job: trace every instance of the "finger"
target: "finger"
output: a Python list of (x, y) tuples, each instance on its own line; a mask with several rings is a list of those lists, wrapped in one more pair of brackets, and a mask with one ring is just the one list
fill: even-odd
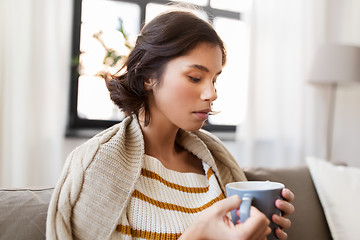
[(268, 235), (271, 231), (271, 228), (269, 232), (269, 226), (270, 222), (264, 214), (262, 213), (256, 208), (252, 206), (250, 210), (250, 217), (242, 224), (244, 229), (245, 235), (252, 238), (256, 239), (260, 239), (264, 236)]
[(250, 236), (250, 240), (254, 239), (258, 240), (259, 239), (263, 239), (267, 240), (267, 236), (271, 233), (271, 228), (269, 227), (267, 227), (265, 232), (262, 232), (264, 233), (260, 235), (260, 234), (258, 235)]
[(268, 226), (266, 229), (266, 230), (262, 236), (261, 235), (260, 239), (265, 238), (263, 239), (267, 239), (267, 237), (270, 233), (271, 235), (271, 228)]
[(287, 233), (282, 230), (283, 229), (277, 228), (275, 231), (275, 233), (279, 240), (286, 240), (288, 237)]
[(244, 228), (240, 231), (242, 231), (242, 234), (239, 236), (243, 237), (241, 239), (257, 240), (260, 239), (267, 239), (267, 237), (270, 233), (271, 235), (271, 228), (268, 226), (264, 228), (259, 228), (254, 230), (256, 231), (250, 231), (250, 229), (248, 229), (248, 226), (244, 225)]
[(289, 202), (293, 201), (295, 198), (295, 194), (294, 196), (293, 192), (286, 188), (285, 187), (282, 191), (282, 197), (288, 201)]
[(295, 209), (295, 207), (290, 203), (286, 201), (279, 199), (278, 198), (275, 202), (276, 207), (283, 212), (283, 216), (287, 216), (293, 213), (294, 213)]
[(281, 228), (283, 229), (290, 228), (291, 226), (291, 221), (289, 219), (279, 216), (275, 214), (272, 217), (272, 221)]
[(236, 195), (229, 197), (222, 200), (214, 204), (216, 207), (218, 214), (223, 215), (227, 214), (229, 212), (234, 209), (239, 208), (241, 201), (240, 197)]

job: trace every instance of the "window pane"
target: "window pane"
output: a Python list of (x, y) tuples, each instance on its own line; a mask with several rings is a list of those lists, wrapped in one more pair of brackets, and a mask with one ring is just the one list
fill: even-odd
[(248, 63), (249, 35), (247, 27), (243, 21), (224, 18), (214, 18), (214, 26), (218, 33), (225, 43), (227, 50), (228, 59), (222, 73), (217, 80), (217, 86), (218, 98), (214, 103), (214, 110), (220, 111), (220, 113), (209, 118), (210, 123), (214, 124), (235, 125), (240, 124), (244, 118), (246, 110), (248, 71)]
[(115, 120), (119, 120), (123, 119), (124, 115), (115, 104), (111, 101), (103, 79), (95, 76), (85, 75), (87, 76), (80, 76), (79, 79), (78, 105), (78, 114), (80, 118), (87, 119), (92, 119)]
[[(99, 76), (100, 73), (109, 72), (114, 73), (120, 68), (121, 61), (117, 62), (118, 57), (128, 55), (129, 50), (125, 45), (126, 40), (123, 35), (119, 30), (122, 25), (129, 43), (134, 42), (139, 31), (140, 27), (140, 8), (135, 4), (115, 1), (95, 0), (82, 0), (82, 18), (80, 44), (80, 49), (81, 53), (79, 57), (80, 65), (79, 73), (80, 73), (78, 89), (78, 114), (80, 118), (91, 119), (114, 120), (121, 120), (124, 116), (111, 101), (106, 87), (103, 78)], [(113, 55), (105, 59), (105, 57), (108, 51), (113, 51)]]
[(211, 7), (219, 9), (233, 11), (238, 12), (242, 12), (248, 10), (250, 7), (252, 0), (211, 0), (210, 2)]

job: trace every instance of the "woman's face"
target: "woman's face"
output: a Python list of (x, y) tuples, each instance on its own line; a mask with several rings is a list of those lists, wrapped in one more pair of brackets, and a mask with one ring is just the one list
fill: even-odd
[(196, 47), (183, 56), (178, 57), (168, 62), (164, 69), (162, 77), (152, 88), (149, 101), (151, 124), (156, 122), (162, 125), (166, 124), (189, 131), (194, 131), (200, 129), (208, 117), (211, 110), (211, 104), (217, 97), (215, 86), (216, 79), (222, 70), (222, 53), (219, 46), (208, 43), (199, 43)]

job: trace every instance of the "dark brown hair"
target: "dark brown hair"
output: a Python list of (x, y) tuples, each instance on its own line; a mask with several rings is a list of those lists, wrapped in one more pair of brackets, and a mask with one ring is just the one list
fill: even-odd
[(137, 39), (135, 46), (129, 55), (126, 62), (122, 68), (126, 71), (119, 76), (109, 75), (105, 76), (106, 85), (110, 93), (110, 96), (113, 102), (128, 115), (134, 114), (138, 114), (142, 108), (145, 112), (145, 126), (149, 124), (150, 120), (150, 112), (148, 104), (148, 93), (144, 87), (144, 83), (151, 78), (160, 80), (165, 66), (169, 61), (177, 57), (185, 55), (189, 51), (195, 48), (198, 43), (203, 42), (207, 42), (219, 46), (222, 52), (222, 63), (225, 64), (226, 60), (226, 51), (223, 42), (210, 24), (190, 12), (177, 10), (175, 11), (167, 12), (159, 15), (143, 27)]

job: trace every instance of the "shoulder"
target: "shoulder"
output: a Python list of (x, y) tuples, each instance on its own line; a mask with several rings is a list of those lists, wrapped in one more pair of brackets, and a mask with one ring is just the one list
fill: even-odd
[(96, 135), (80, 146), (73, 150), (72, 155), (74, 159), (75, 155), (77, 159), (82, 162), (83, 167), (87, 167), (95, 158), (101, 158), (110, 155), (119, 151), (126, 151), (131, 154), (138, 152), (143, 148), (143, 140), (142, 133), (137, 121), (138, 120), (131, 116), (126, 118), (121, 122), (103, 131)]
[(217, 166), (219, 170), (221, 178), (225, 184), (229, 182), (235, 181), (246, 180), (244, 173), (240, 167), (238, 163), (230, 152), (224, 144), (218, 137), (211, 133), (205, 130), (201, 129), (198, 131), (194, 132), (206, 145), (210, 151), (213, 155)]
[[(144, 148), (142, 133), (136, 118), (128, 117), (120, 123), (113, 126), (90, 139), (85, 143), (81, 145), (71, 152), (67, 159), (61, 175), (55, 188), (49, 208), (48, 217), (49, 234), (53, 235), (55, 231), (66, 232), (68, 229), (73, 227), (77, 229), (78, 233), (88, 235), (89, 229), (82, 226), (87, 226), (91, 223), (101, 227), (105, 220), (110, 228), (123, 211), (125, 203), (131, 194), (131, 190), (140, 173)], [(106, 236), (112, 229), (100, 229), (96, 227), (90, 230), (101, 232)], [(90, 215), (85, 212), (89, 209), (96, 210)], [(110, 194), (111, 192), (111, 198), (98, 196)], [(59, 223), (61, 226), (55, 228)]]
[(201, 129), (193, 133), (199, 137), (210, 149), (211, 147), (214, 151), (216, 149), (220, 151), (220, 150), (224, 150), (227, 151), (227, 150), (224, 144), (217, 136), (210, 132), (203, 129)]
[[(138, 167), (141, 163), (141, 159), (144, 147), (142, 134), (139, 126), (137, 120), (132, 117), (127, 117), (122, 122), (111, 127), (98, 134), (83, 144), (79, 146), (70, 153), (65, 163), (62, 173), (58, 182), (59, 188), (67, 182), (72, 182), (75, 192), (79, 192), (83, 186), (84, 182), (88, 179), (92, 179), (91, 181), (103, 180), (108, 178), (110, 174), (110, 171), (121, 171), (121, 169), (129, 169), (123, 166), (131, 164), (130, 165)], [(132, 164), (128, 162), (134, 162)]]

